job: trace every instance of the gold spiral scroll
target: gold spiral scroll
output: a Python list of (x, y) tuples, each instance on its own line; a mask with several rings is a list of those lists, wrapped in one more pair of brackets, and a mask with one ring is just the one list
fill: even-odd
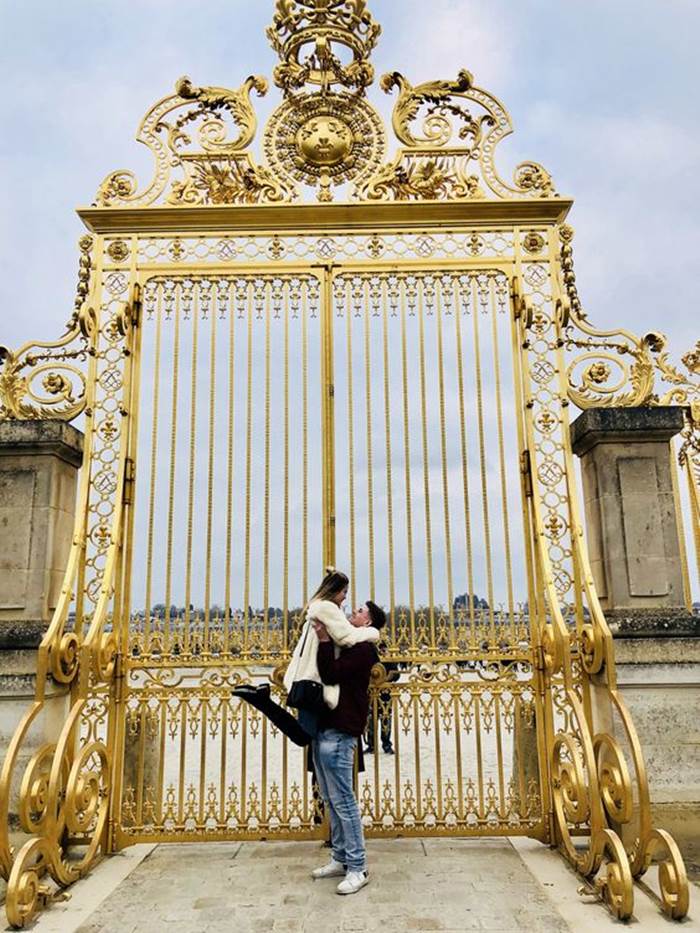
[(603, 850), (602, 855), (608, 854), (610, 860), (607, 864), (605, 875), (597, 883), (606, 902), (612, 914), (619, 920), (627, 920), (632, 916), (634, 903), (633, 883), (628, 860), (623, 846), (618, 836), (611, 829), (604, 829), (601, 835)]
[(671, 835), (664, 830), (656, 829), (651, 832), (647, 848), (647, 855), (650, 860), (658, 848), (664, 848), (669, 856), (660, 863), (658, 876), (661, 895), (661, 904), (664, 911), (669, 917), (675, 920), (680, 920), (687, 916), (689, 908), (689, 889), (687, 875), (683, 859), (676, 843)]
[[(22, 829), (28, 834), (43, 835), (48, 819), (49, 786), (51, 769), (56, 749), (55, 745), (45, 742), (32, 757), (27, 766), (21, 783), (20, 796), (19, 818)], [(61, 785), (64, 789), (68, 774), (67, 760), (63, 764), (61, 779)]]
[(46, 903), (50, 897), (48, 888), (40, 883), (40, 878), (45, 874), (50, 857), (50, 845), (47, 839), (40, 837), (30, 839), (19, 852), (14, 862), (8, 883), (5, 906), (7, 918), (13, 928), (22, 928)]
[(595, 736), (593, 744), (598, 767), (598, 776), (603, 804), (609, 818), (615, 823), (621, 824), (628, 823), (633, 817), (633, 796), (629, 770), (620, 747), (610, 735), (602, 733)]
[(8, 746), (0, 775), (0, 874), (5, 880), (9, 880), (13, 865), (15, 852), (10, 843), (9, 832), (9, 819), (10, 797), (13, 783), (13, 779), (18, 757), (30, 728), (43, 707), (43, 700), (37, 700), (28, 709), (19, 723)]
[[(103, 824), (108, 811), (107, 802), (110, 787), (109, 780), (109, 758), (106, 746), (100, 742), (93, 742), (84, 746), (79, 752), (72, 766), (66, 787), (65, 804), (66, 829), (71, 833), (80, 834), (92, 831), (95, 818)], [(99, 840), (102, 832), (94, 831), (94, 838)]]

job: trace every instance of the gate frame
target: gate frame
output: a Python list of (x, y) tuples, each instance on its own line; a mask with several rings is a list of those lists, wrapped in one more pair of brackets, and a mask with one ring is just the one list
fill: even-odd
[[(324, 497), (324, 565), (335, 564), (335, 522), (334, 493), (335, 461), (333, 399), (333, 341), (335, 331), (332, 290), (336, 276), (364, 273), (389, 274), (394, 271), (439, 275), (443, 272), (500, 272), (512, 284), (517, 268), (516, 258), (475, 258), (468, 260), (402, 261), (266, 264), (217, 265), (167, 266), (152, 265), (133, 269), (131, 286), (134, 294), (141, 296), (150, 280), (167, 277), (177, 281), (208, 274), (234, 279), (238, 276), (262, 279), (287, 276), (315, 276), (319, 284), (322, 378)], [(540, 825), (528, 832), (513, 826), (490, 827), (487, 834), (480, 828), (471, 833), (466, 826), (433, 831), (401, 825), (386, 833), (367, 829), (368, 837), (441, 835), (445, 836), (524, 835), (548, 843), (555, 837), (554, 812), (550, 788), (550, 764), (546, 732), (549, 720), (544, 701), (547, 689), (538, 625), (535, 616), (531, 614), (529, 661), (532, 669), (530, 683), (535, 697), (537, 751), (541, 813)], [(188, 842), (214, 840), (253, 840), (270, 837), (259, 831), (238, 831), (222, 836), (221, 832), (182, 834), (162, 832), (129, 834), (120, 824), (120, 807), (124, 769), (126, 683), (129, 671), (128, 622), (130, 610), (128, 602), (124, 605), (118, 657), (119, 671), (117, 703), (121, 713), (116, 717), (114, 774), (108, 847), (113, 851), (142, 842)], [(520, 355), (517, 344), (515, 293), (508, 296), (509, 355), (512, 360), (519, 451), (524, 447), (526, 431), (522, 398)], [(526, 471), (519, 470), (523, 532), (530, 600), (534, 603), (534, 550), (528, 508), (531, 492)], [(125, 515), (124, 542), (120, 558), (125, 594), (130, 593), (129, 580), (133, 562), (134, 501), (131, 492)], [(138, 399), (135, 395), (126, 458), (131, 470), (131, 486), (137, 474)], [(141, 326), (136, 327), (137, 334), (128, 359), (137, 374), (133, 385), (138, 386), (143, 362), (140, 357)], [(315, 833), (305, 829), (297, 831), (284, 830), (275, 837), (292, 840), (322, 838), (321, 827)], [(449, 658), (423, 652), (405, 659), (414, 664), (448, 662)], [(206, 666), (228, 670), (252, 663), (248, 658), (208, 662)], [(296, 233), (294, 205), (282, 209), (289, 218), (290, 232)], [(367, 235), (370, 231), (358, 213), (357, 229)], [(561, 216), (563, 208), (555, 201), (547, 212)], [(411, 233), (421, 233), (426, 228), (406, 225), (404, 229)], [(372, 690), (375, 696), (382, 684), (379, 671)], [(283, 667), (273, 673), (273, 682), (280, 682)], [(460, 233), (458, 229), (441, 227), (442, 233)], [(397, 232), (388, 225), (382, 227), (390, 234)], [(135, 670), (148, 666), (137, 662)], [(157, 666), (168, 668), (174, 666), (166, 663)], [(471, 221), (464, 229), (474, 229)]]

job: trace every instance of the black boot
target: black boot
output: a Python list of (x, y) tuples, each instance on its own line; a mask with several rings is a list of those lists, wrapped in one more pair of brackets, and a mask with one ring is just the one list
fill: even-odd
[(257, 686), (252, 684), (241, 684), (231, 690), (231, 694), (245, 700), (264, 700), (270, 698), (270, 684), (262, 684)]

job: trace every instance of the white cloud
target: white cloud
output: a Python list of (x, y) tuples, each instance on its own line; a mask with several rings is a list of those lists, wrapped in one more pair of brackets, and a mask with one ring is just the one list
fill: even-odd
[[(459, 68), (465, 67), (473, 73), (478, 84), (488, 83), (492, 86), (502, 86), (510, 80), (515, 62), (513, 52), (514, 32), (505, 29), (496, 9), (480, 0), (433, 0), (427, 10), (423, 0), (410, 0), (401, 4), (401, 15), (396, 21), (388, 23), (386, 44), (397, 58), (392, 68), (401, 71), (413, 83), (454, 77)], [(384, 49), (381, 56), (385, 61), (388, 57), (388, 50)], [(377, 15), (387, 17), (385, 12), (377, 10)]]

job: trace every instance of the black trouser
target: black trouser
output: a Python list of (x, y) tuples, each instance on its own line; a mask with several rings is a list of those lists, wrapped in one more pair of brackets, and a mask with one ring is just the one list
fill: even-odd
[(377, 703), (377, 713), (375, 718), (372, 706), (370, 710), (366, 732), (366, 743), (369, 748), (374, 748), (374, 740), (376, 721), (378, 718), (380, 725), (380, 735), (382, 748), (385, 750), (392, 746), (391, 735), (392, 718), (391, 695), (389, 692), (382, 692)]
[(263, 713), (273, 724), (277, 728), (295, 744), (301, 747), (309, 746), (313, 737), (303, 729), (295, 717), (283, 707), (268, 696), (251, 694), (242, 698)]

